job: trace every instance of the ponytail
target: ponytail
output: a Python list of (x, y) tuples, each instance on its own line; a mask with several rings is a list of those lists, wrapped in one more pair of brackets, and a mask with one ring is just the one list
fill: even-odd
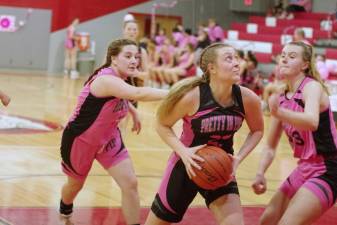
[(175, 85), (173, 87), (170, 91), (167, 97), (161, 103), (157, 112), (157, 116), (159, 120), (163, 119), (170, 114), (174, 107), (177, 103), (183, 96), (194, 88), (198, 86), (203, 83), (209, 83), (210, 79), (210, 75), (208, 69), (208, 64), (216, 62), (217, 54), (216, 50), (225, 47), (232, 47), (222, 43), (214, 43), (204, 49), (200, 55), (199, 63), (200, 67), (203, 72), (202, 77), (187, 78), (179, 82)]

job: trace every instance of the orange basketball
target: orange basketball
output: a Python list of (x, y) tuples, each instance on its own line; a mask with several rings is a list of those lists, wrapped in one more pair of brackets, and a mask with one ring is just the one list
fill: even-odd
[(196, 154), (201, 157), (206, 161), (202, 162), (199, 162), (199, 164), (202, 168), (201, 170), (193, 169), (196, 174), (192, 179), (198, 186), (204, 189), (209, 190), (213, 190), (218, 188), (227, 184), (231, 177), (232, 169), (232, 161), (228, 154), (222, 149), (218, 147), (212, 146), (205, 146), (204, 148), (197, 150)]

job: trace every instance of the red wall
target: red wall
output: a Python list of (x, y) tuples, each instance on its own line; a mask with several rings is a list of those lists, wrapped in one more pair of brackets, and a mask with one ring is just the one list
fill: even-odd
[(88, 20), (111, 13), (117, 11), (145, 2), (150, 0), (0, 0), (0, 6), (9, 6), (18, 7), (33, 8), (48, 9), (52, 10), (52, 32), (66, 27), (71, 23), (74, 18), (79, 18), (81, 22)]

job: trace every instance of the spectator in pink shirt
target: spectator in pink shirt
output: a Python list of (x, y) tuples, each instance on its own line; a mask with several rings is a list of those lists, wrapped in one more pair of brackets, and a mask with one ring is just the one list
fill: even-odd
[(312, 45), (311, 44), (305, 37), (305, 33), (303, 29), (299, 28), (295, 29), (293, 36), (293, 41), (300, 41), (308, 45)]
[(165, 43), (164, 42), (166, 38), (166, 30), (164, 28), (160, 28), (157, 35), (156, 34), (155, 41), (157, 45), (161, 45)]
[(323, 55), (316, 55), (316, 68), (320, 75), (323, 81), (326, 81), (328, 79), (329, 75), (329, 69), (325, 62), (325, 56)]
[(220, 26), (216, 23), (215, 19), (211, 18), (208, 22), (208, 35), (212, 43), (215, 42), (222, 42), (224, 38), (224, 32), (221, 26)]

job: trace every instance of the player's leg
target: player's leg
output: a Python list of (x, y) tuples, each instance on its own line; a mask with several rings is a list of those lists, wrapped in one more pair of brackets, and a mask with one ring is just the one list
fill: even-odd
[(138, 192), (137, 184), (137, 180), (132, 163), (131, 158), (126, 158), (118, 163), (107, 170), (110, 175), (114, 178), (116, 182), (119, 186), (121, 190), (122, 196), (122, 208), (125, 219), (128, 224), (140, 224), (140, 202)]

